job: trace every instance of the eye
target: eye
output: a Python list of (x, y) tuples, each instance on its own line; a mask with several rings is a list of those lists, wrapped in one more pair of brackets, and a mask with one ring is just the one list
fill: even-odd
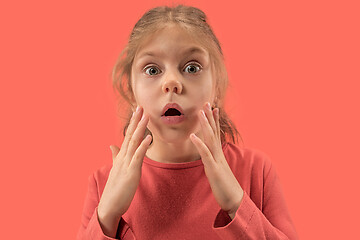
[[(192, 74), (195, 74), (201, 70), (202, 68), (199, 64), (193, 63), (191, 63), (185, 67), (185, 71)], [(160, 71), (157, 67), (153, 66), (149, 66), (144, 68), (146, 74), (151, 76), (156, 75), (160, 73)]]
[(158, 74), (159, 70), (158, 68), (153, 66), (150, 66), (145, 68), (145, 73), (149, 75), (154, 75)]
[[(185, 71), (189, 73), (193, 73), (194, 74), (200, 71), (201, 70), (201, 66), (197, 64), (192, 63), (190, 64), (185, 67)], [(187, 70), (189, 71), (186, 71)]]

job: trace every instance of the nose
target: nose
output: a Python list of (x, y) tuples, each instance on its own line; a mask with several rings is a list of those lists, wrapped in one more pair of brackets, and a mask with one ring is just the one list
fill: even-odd
[(176, 77), (176, 74), (167, 74), (169, 75), (165, 76), (165, 80), (162, 87), (163, 92), (166, 93), (170, 91), (171, 92), (173, 92), (179, 94), (182, 92), (182, 87), (183, 89), (181, 82), (180, 82), (176, 79), (180, 76)]

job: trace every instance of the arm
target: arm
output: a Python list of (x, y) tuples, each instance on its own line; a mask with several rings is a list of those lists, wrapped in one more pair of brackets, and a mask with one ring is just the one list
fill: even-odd
[(223, 239), (292, 239), (299, 239), (288, 211), (281, 186), (275, 170), (271, 164), (270, 168), (264, 178), (263, 198), (262, 211), (256, 205), (245, 191), (239, 207), (233, 219), (224, 211), (220, 210), (215, 220), (213, 228), (216, 233)]
[(96, 207), (97, 216), (99, 223), (104, 234), (112, 238), (116, 238), (116, 235), (119, 223), (121, 217), (114, 217), (109, 214), (108, 215), (104, 215), (98, 214), (103, 211), (98, 210), (100, 209), (100, 202), (97, 208)]
[[(86, 195), (83, 211), (81, 219), (81, 225), (78, 231), (76, 240), (103, 240), (126, 239), (135, 239), (132, 234), (126, 222), (121, 218), (120, 220), (116, 219), (103, 217), (99, 218), (98, 214), (99, 194), (98, 196), (97, 184), (93, 174), (88, 178), (89, 182), (88, 191)], [(125, 233), (128, 233), (125, 237)]]

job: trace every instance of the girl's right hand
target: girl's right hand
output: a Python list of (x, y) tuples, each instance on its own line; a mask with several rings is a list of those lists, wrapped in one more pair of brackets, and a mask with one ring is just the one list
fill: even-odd
[(139, 106), (137, 111), (133, 115), (131, 119), (122, 145), (120, 151), (117, 146), (111, 145), (112, 151), (113, 165), (110, 171), (109, 176), (98, 206), (98, 215), (99, 219), (111, 218), (119, 220), (124, 213), (128, 210), (134, 196), (140, 180), (143, 160), (151, 140), (151, 136), (149, 135), (143, 140), (145, 130), (149, 120), (149, 117), (143, 113), (143, 108)]

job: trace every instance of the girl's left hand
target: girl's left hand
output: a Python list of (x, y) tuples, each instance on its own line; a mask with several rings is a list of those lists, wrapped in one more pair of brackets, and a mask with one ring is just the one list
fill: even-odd
[[(211, 188), (216, 200), (223, 211), (227, 212), (232, 219), (233, 219), (243, 197), (244, 192), (229, 166), (222, 150), (219, 119), (219, 109), (215, 108), (212, 112), (209, 102), (204, 106), (204, 110), (200, 111), (199, 115), (204, 141), (197, 137), (194, 133), (190, 134), (190, 139), (196, 147), (201, 157), (204, 167), (205, 173), (209, 181)], [(205, 117), (203, 114), (205, 111)]]

